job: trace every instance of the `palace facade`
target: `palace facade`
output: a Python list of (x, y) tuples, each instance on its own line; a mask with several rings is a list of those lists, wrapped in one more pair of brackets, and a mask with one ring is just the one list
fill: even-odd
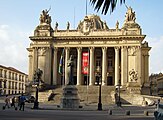
[[(118, 20), (114, 29), (109, 28), (106, 22), (101, 20), (99, 16), (95, 15), (89, 15), (85, 16), (83, 20), (79, 22), (77, 29), (73, 30), (70, 29), (70, 24), (68, 21), (66, 30), (59, 30), (57, 21), (53, 30), (51, 23), (51, 16), (49, 15), (47, 10), (43, 10), (40, 16), (40, 23), (34, 31), (34, 35), (29, 37), (31, 41), (30, 47), (27, 49), (29, 53), (29, 80), (33, 81), (33, 77), (34, 71), (39, 67), (43, 72), (42, 80), (47, 84), (52, 85), (56, 85), (67, 84), (69, 79), (67, 68), (67, 62), (69, 59), (70, 55), (74, 55), (74, 73), (73, 73), (75, 85), (94, 85), (99, 83), (99, 81), (102, 85), (113, 86), (122, 85), (122, 87), (127, 89), (131, 92), (134, 91), (139, 92), (145, 88), (149, 88), (149, 52), (151, 48), (146, 41), (143, 41), (146, 35), (142, 34), (142, 30), (140, 26), (136, 21), (135, 13), (130, 6), (126, 13), (124, 22), (122, 27), (119, 26)], [(60, 59), (62, 55), (64, 49), (63, 64), (63, 72), (61, 75), (58, 71), (60, 64)]]

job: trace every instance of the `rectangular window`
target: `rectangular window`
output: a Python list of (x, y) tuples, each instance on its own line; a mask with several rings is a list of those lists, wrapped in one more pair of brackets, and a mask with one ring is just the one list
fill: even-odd
[(0, 69), (0, 77), (2, 77), (2, 69)]

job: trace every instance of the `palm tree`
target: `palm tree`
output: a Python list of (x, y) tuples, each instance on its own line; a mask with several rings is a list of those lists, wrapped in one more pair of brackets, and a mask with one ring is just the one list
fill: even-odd
[[(97, 13), (102, 6), (102, 14), (105, 14), (106, 15), (108, 11), (109, 7), (110, 8), (110, 12), (113, 12), (117, 4), (117, 2), (118, 0), (90, 0), (90, 2), (94, 7), (95, 10), (97, 10)], [(120, 5), (121, 4), (125, 3), (125, 0), (119, 0), (120, 1)]]

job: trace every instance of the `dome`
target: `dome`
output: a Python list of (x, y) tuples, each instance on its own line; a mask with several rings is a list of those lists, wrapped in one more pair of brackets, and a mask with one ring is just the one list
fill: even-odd
[(83, 33), (87, 32), (91, 30), (95, 31), (96, 30), (107, 30), (108, 28), (107, 24), (101, 20), (99, 16), (95, 15), (88, 15), (86, 16), (85, 16), (84, 20), (79, 22), (77, 29), (82, 31)]

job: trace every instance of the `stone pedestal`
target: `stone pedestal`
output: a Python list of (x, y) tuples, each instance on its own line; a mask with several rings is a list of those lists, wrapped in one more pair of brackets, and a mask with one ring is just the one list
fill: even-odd
[(126, 88), (127, 86), (127, 90), (130, 92), (128, 93), (141, 94), (141, 87), (139, 83), (135, 82), (129, 82), (128, 84), (127, 82)]
[(78, 95), (78, 89), (73, 85), (66, 85), (63, 89), (63, 95), (61, 99), (61, 102), (60, 107), (62, 108), (71, 109), (75, 109), (79, 108), (80, 102)]

